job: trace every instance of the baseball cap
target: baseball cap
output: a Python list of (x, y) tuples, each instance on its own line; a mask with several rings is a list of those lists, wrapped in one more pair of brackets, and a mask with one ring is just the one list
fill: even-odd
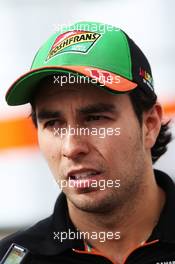
[(44, 77), (55, 74), (63, 74), (67, 73), (80, 76), (84, 76), (92, 80), (96, 80), (96, 84), (100, 88), (104, 86), (109, 91), (115, 93), (123, 93), (131, 91), (137, 87), (146, 92), (154, 92), (151, 68), (147, 59), (141, 50), (127, 34), (122, 30), (116, 27), (106, 24), (94, 22), (79, 22), (72, 25), (63, 27), (62, 29), (52, 35), (41, 47), (35, 56), (30, 70), (18, 78), (11, 86), (6, 94), (6, 100), (9, 105), (19, 105), (31, 102), (32, 97), (37, 88), (38, 84)]

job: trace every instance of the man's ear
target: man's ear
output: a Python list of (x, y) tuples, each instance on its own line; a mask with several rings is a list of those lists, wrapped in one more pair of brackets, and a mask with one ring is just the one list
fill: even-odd
[(151, 109), (143, 113), (143, 135), (146, 149), (151, 149), (154, 145), (155, 143), (161, 127), (163, 111), (162, 106), (157, 102)]

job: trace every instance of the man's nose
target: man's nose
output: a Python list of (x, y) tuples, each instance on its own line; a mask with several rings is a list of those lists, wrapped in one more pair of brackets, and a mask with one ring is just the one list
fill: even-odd
[(67, 134), (64, 138), (62, 142), (62, 155), (70, 159), (75, 159), (81, 156), (86, 155), (89, 153), (89, 146), (87, 138), (87, 136), (83, 135), (73, 135)]

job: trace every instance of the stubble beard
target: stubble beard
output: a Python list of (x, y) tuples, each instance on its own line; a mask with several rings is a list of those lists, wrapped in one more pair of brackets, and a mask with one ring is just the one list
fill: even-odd
[[(143, 176), (144, 170), (142, 167), (140, 162), (138, 161), (139, 166), (135, 169), (135, 173), (130, 170), (120, 173), (123, 175), (116, 174), (116, 178), (121, 180), (121, 186), (118, 188), (108, 188), (104, 190), (98, 190), (94, 192), (92, 196), (86, 193), (81, 197), (81, 193), (78, 199), (77, 197), (68, 193), (66, 195), (69, 201), (75, 208), (88, 213), (101, 214), (99, 215), (113, 214), (114, 212), (118, 212), (117, 215), (124, 215), (126, 212), (126, 216), (130, 211), (134, 212), (135, 206), (140, 200), (143, 196), (145, 191), (144, 180)], [(97, 192), (104, 192), (102, 195)]]
[[(66, 194), (67, 198), (74, 208), (89, 213), (104, 215), (114, 214), (118, 216), (118, 220), (123, 217), (130, 216), (128, 215), (134, 213), (137, 206), (144, 198), (144, 194), (146, 191), (145, 179), (144, 177), (146, 168), (145, 155), (142, 148), (143, 146), (142, 135), (138, 133), (130, 150), (130, 152), (126, 158), (127, 162), (127, 166), (123, 167), (121, 171), (116, 170), (115, 176), (112, 177), (116, 179), (120, 179), (121, 186), (118, 188), (108, 188), (104, 190), (100, 190), (94, 191), (93, 195), (83, 194), (82, 198), (68, 192)], [(105, 192), (102, 196), (99, 192)], [(135, 153), (135, 155), (132, 154)]]

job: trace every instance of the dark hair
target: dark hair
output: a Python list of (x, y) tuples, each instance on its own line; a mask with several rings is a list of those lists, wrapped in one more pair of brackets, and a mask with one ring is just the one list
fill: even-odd
[[(157, 101), (157, 97), (156, 94), (151, 91), (144, 92), (142, 88), (138, 87), (128, 93), (135, 113), (137, 117), (140, 124), (141, 126), (142, 122), (143, 112), (147, 111), (152, 108)], [(167, 151), (167, 147), (168, 143), (172, 140), (172, 134), (170, 131), (169, 125), (170, 121), (161, 124), (161, 128), (155, 143), (151, 150), (152, 160), (153, 164), (154, 163)], [(36, 127), (37, 127), (37, 123), (35, 109), (34, 102), (33, 100), (31, 101), (32, 111), (30, 116), (35, 126)]]
[[(143, 111), (144, 112), (145, 112), (152, 108), (157, 101), (157, 96), (154, 92), (150, 91), (145, 92), (142, 88), (138, 87), (136, 89), (132, 90), (129, 94), (130, 99), (134, 109), (134, 111), (138, 119), (140, 124), (142, 124)], [(154, 163), (167, 151), (167, 147), (168, 143), (172, 140), (172, 133), (170, 132), (170, 128), (169, 126), (170, 120), (165, 123), (162, 123), (161, 126), (158, 136), (154, 145), (151, 149), (152, 161)]]

